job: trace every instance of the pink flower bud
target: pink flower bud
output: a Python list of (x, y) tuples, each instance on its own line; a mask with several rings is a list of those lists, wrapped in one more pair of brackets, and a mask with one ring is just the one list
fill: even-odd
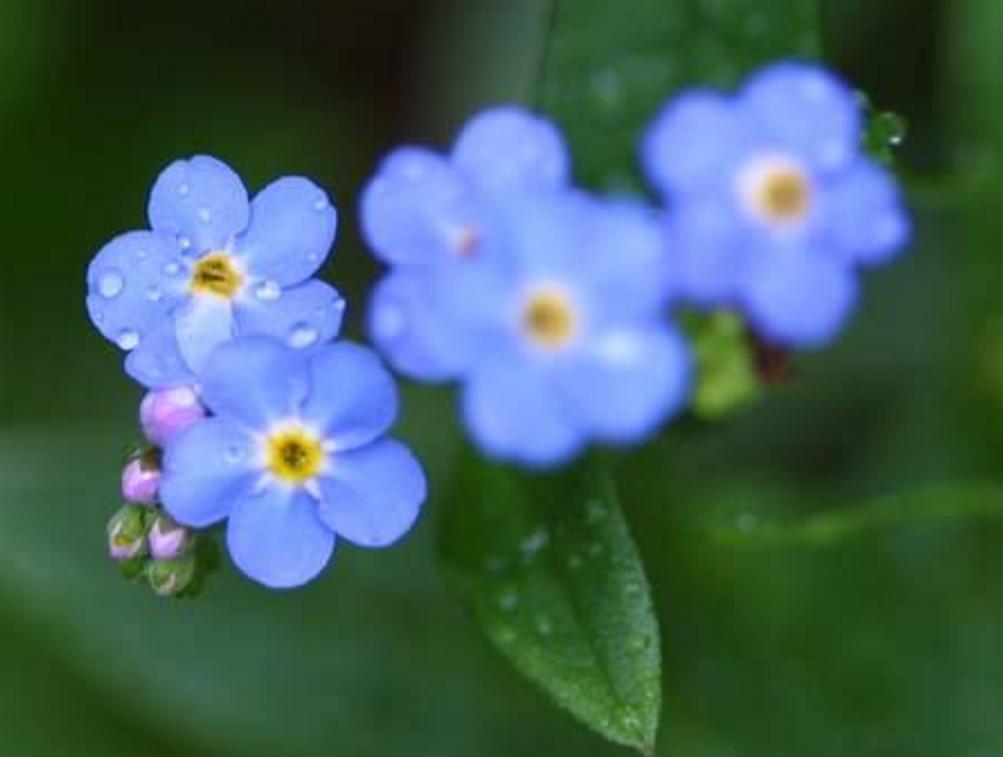
[(188, 544), (189, 536), (187, 530), (166, 517), (159, 517), (154, 523), (148, 535), (148, 539), (151, 556), (157, 560), (175, 560), (183, 554)]
[(205, 417), (206, 412), (193, 389), (187, 386), (151, 391), (143, 399), (140, 409), (140, 422), (149, 441), (159, 446), (165, 446), (177, 433)]
[(132, 506), (125, 506), (116, 513), (109, 522), (107, 531), (109, 556), (116, 561), (125, 561), (143, 554), (147, 546), (146, 535), (146, 520), (143, 512), (145, 508)]
[(145, 468), (142, 460), (137, 458), (129, 462), (123, 469), (121, 483), (123, 496), (126, 501), (139, 504), (151, 505), (156, 504), (161, 472), (155, 468)]

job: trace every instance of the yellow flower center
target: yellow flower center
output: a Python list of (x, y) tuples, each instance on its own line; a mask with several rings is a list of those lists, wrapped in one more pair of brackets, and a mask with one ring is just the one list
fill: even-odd
[(574, 311), (566, 295), (560, 291), (548, 289), (538, 292), (529, 298), (523, 312), (522, 323), (525, 330), (533, 341), (544, 347), (553, 349), (566, 345), (576, 330), (576, 319)]
[(229, 300), (233, 298), (241, 289), (244, 282), (244, 276), (231, 256), (224, 252), (211, 252), (197, 261), (190, 282), (190, 289), (195, 294), (206, 294)]
[(791, 226), (804, 220), (810, 209), (812, 198), (812, 188), (808, 177), (798, 164), (785, 158), (768, 158), (756, 161), (744, 171), (740, 179), (740, 191), (747, 206), (753, 215), (772, 225)]
[(269, 471), (281, 480), (291, 484), (301, 484), (316, 476), (321, 470), (325, 462), (325, 455), (321, 441), (309, 430), (298, 427), (281, 429), (271, 434), (266, 442), (266, 460)]

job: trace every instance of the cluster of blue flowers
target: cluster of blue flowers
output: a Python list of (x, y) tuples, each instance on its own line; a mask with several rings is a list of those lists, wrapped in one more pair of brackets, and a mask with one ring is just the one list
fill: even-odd
[[(324, 192), (305, 178), (287, 177), (270, 184), (251, 201), (239, 177), (227, 165), (207, 156), (171, 164), (156, 181), (148, 207), (151, 230), (127, 233), (111, 241), (97, 254), (88, 271), (88, 310), (97, 329), (126, 352), (126, 372), (151, 390), (141, 406), (142, 425), (155, 451), (129, 463), (123, 475), (123, 495), (134, 506), (161, 507), (174, 523), (197, 530), (226, 519), (226, 544), (235, 563), (250, 577), (270, 587), (295, 587), (315, 577), (330, 560), (338, 536), (358, 545), (376, 547), (390, 544), (410, 529), (426, 496), (426, 484), (420, 465), (403, 445), (385, 437), (398, 412), (395, 382), (373, 353), (358, 345), (332, 341), (339, 332), (345, 303), (332, 287), (312, 277), (327, 258), (335, 236), (336, 212)], [(136, 516), (134, 508), (113, 523), (109, 533), (112, 557), (129, 560), (146, 556), (157, 537), (154, 518)], [(184, 538), (176, 546), (163, 559), (178, 560)], [(155, 548), (147, 569), (156, 573), (159, 558)]]
[(834, 338), (856, 301), (856, 268), (889, 260), (904, 245), (909, 226), (892, 177), (861, 152), (861, 107), (855, 94), (826, 71), (802, 64), (780, 64), (755, 74), (736, 98), (705, 90), (687, 92), (667, 104), (646, 135), (641, 153), (645, 169), (667, 202), (661, 211), (627, 199), (600, 199), (570, 185), (568, 152), (553, 125), (517, 108), (499, 108), (476, 116), (463, 130), (448, 157), (413, 146), (389, 155), (363, 194), (362, 225), (373, 251), (392, 268), (373, 296), (370, 312), (371, 337), (400, 371), (421, 381), (460, 380), (464, 417), (471, 434), (488, 455), (545, 467), (565, 462), (589, 442), (630, 443), (646, 437), (687, 403), (692, 371), (687, 344), (668, 317), (668, 307), (677, 301), (704, 308), (738, 310), (762, 339), (778, 347), (817, 347)]
[[(858, 269), (889, 261), (907, 242), (909, 223), (892, 176), (862, 153), (862, 107), (855, 93), (822, 69), (786, 62), (756, 73), (735, 97), (700, 88), (669, 101), (645, 134), (640, 151), (645, 172), (664, 199), (664, 208), (636, 199), (598, 197), (572, 185), (568, 149), (554, 125), (517, 107), (497, 107), (471, 119), (447, 156), (415, 146), (398, 149), (385, 159), (361, 196), (361, 227), (375, 254), (391, 268), (371, 299), (368, 322), (372, 339), (399, 371), (417, 380), (460, 382), (464, 422), (478, 446), (489, 456), (539, 468), (563, 464), (591, 443), (628, 444), (642, 441), (687, 405), (695, 373), (688, 340), (670, 318), (673, 305), (739, 312), (760, 340), (781, 348), (816, 348), (835, 338), (856, 304)], [(336, 534), (362, 546), (384, 546), (402, 536), (415, 521), (427, 490), (421, 468), (404, 446), (384, 437), (398, 413), (395, 383), (373, 355), (357, 345), (335, 342), (346, 304), (334, 289), (314, 277), (333, 244), (338, 217), (324, 192), (304, 178), (281, 178), (250, 200), (239, 178), (217, 159), (199, 157), (171, 165), (156, 181), (149, 204), (150, 230), (120, 235), (99, 253), (88, 271), (88, 309), (97, 328), (126, 352), (126, 372), (153, 392), (143, 403), (143, 424), (149, 440), (163, 450), (162, 465), (132, 463), (122, 481), (129, 502), (163, 507), (172, 525), (199, 529), (226, 519), (229, 554), (245, 573), (270, 587), (298, 586), (318, 574), (331, 557)], [(135, 558), (143, 525), (119, 528), (112, 541), (122, 557)]]

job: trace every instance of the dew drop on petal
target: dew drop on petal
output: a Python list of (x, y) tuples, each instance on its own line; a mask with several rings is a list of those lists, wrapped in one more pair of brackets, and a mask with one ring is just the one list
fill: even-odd
[(328, 206), (328, 200), (324, 197), (319, 197), (315, 202), (313, 206), (315, 210), (319, 212), (325, 210)]
[(178, 274), (180, 270), (179, 264), (175, 262), (167, 262), (163, 268), (163, 272), (167, 275), (173, 276)]
[(182, 251), (186, 251), (191, 248), (192, 244), (191, 240), (187, 237), (182, 236), (178, 238), (178, 245)]
[(263, 301), (273, 301), (278, 299), (281, 295), (281, 287), (275, 281), (267, 280), (258, 285), (254, 291), (257, 298)]
[(118, 270), (111, 269), (101, 275), (98, 284), (99, 293), (106, 299), (112, 299), (118, 296), (122, 292), (125, 283), (122, 275)]
[(177, 186), (177, 191), (178, 195), (183, 196), (187, 196), (190, 192), (190, 186), (187, 182), (183, 182)]
[(161, 300), (163, 296), (162, 292), (156, 285), (152, 285), (147, 288), (146, 295), (147, 299), (152, 302), (157, 302)]
[(303, 349), (308, 347), (315, 343), (318, 337), (317, 331), (313, 328), (305, 324), (296, 324), (291, 331), (288, 342), (290, 346), (296, 349)]
[(199, 220), (206, 224), (210, 223), (212, 219), (212, 215), (211, 211), (207, 208), (202, 208), (197, 211), (197, 213)]
[(140, 336), (137, 331), (130, 329), (125, 329), (118, 334), (117, 343), (122, 350), (131, 350), (137, 347), (140, 342)]

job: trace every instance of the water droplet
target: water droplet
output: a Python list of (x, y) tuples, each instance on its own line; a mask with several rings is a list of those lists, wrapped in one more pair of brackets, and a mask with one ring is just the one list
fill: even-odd
[(223, 457), (225, 462), (232, 465), (239, 463), (244, 458), (244, 449), (238, 445), (230, 445), (224, 450)]
[(186, 251), (188, 250), (193, 246), (191, 241), (188, 237), (182, 236), (178, 238), (178, 245), (182, 251)]
[(498, 604), (501, 609), (506, 612), (513, 612), (518, 606), (520, 599), (518, 592), (513, 588), (507, 588), (500, 593), (498, 597)]
[(187, 182), (183, 182), (177, 186), (177, 193), (181, 196), (187, 196), (190, 192), (190, 186)]
[(543, 636), (549, 636), (553, 631), (553, 624), (549, 617), (542, 615), (537, 616), (535, 623), (537, 631)]
[(396, 337), (403, 333), (405, 329), (405, 317), (403, 311), (397, 306), (393, 304), (386, 304), (377, 309), (374, 314), (374, 331), (380, 337), (386, 339), (391, 339)]
[(180, 272), (180, 267), (178, 263), (174, 262), (168, 262), (163, 266), (163, 271), (166, 275), (173, 276)]
[(756, 516), (750, 513), (746, 513), (738, 516), (736, 523), (738, 529), (744, 532), (749, 532), (756, 528), (757, 522)]
[(290, 346), (296, 349), (304, 349), (314, 344), (318, 338), (318, 333), (316, 329), (306, 324), (297, 324), (292, 329), (289, 336), (288, 342)]
[(145, 260), (148, 256), (148, 252), (144, 249), (138, 249), (136, 252), (136, 258), (139, 260)]
[(125, 282), (123, 276), (119, 271), (113, 269), (107, 271), (101, 275), (98, 284), (99, 293), (106, 299), (112, 299), (118, 296), (122, 292)]
[(265, 301), (273, 301), (278, 299), (281, 295), (282, 291), (280, 285), (274, 281), (267, 280), (259, 284), (255, 289), (255, 296), (259, 299)]
[(91, 307), (91, 315), (93, 319), (96, 324), (101, 324), (104, 320), (104, 311), (97, 306), (92, 304)]
[(520, 545), (520, 550), (525, 561), (529, 562), (535, 559), (536, 555), (549, 543), (550, 537), (546, 529), (541, 526), (522, 541)]
[(157, 302), (161, 300), (163, 296), (162, 292), (156, 285), (152, 285), (147, 288), (146, 295), (147, 299), (153, 302)]
[(207, 208), (202, 208), (197, 211), (197, 213), (199, 220), (206, 224), (210, 223), (212, 219), (212, 212)]
[(308, 253), (307, 258), (309, 262), (314, 263), (319, 260), (319, 256), (316, 252)]
[(633, 651), (638, 652), (645, 650), (650, 646), (650, 637), (643, 634), (632, 634), (628, 640), (628, 648)]
[(140, 336), (137, 331), (130, 329), (126, 329), (121, 331), (118, 337), (117, 342), (120, 348), (124, 350), (131, 350), (137, 347), (140, 342)]
[(315, 210), (319, 212), (325, 210), (329, 205), (328, 201), (326, 197), (319, 197), (315, 202), (313, 206)]
[(590, 524), (596, 524), (602, 522), (607, 516), (607, 510), (601, 500), (590, 500), (586, 506), (586, 522)]

